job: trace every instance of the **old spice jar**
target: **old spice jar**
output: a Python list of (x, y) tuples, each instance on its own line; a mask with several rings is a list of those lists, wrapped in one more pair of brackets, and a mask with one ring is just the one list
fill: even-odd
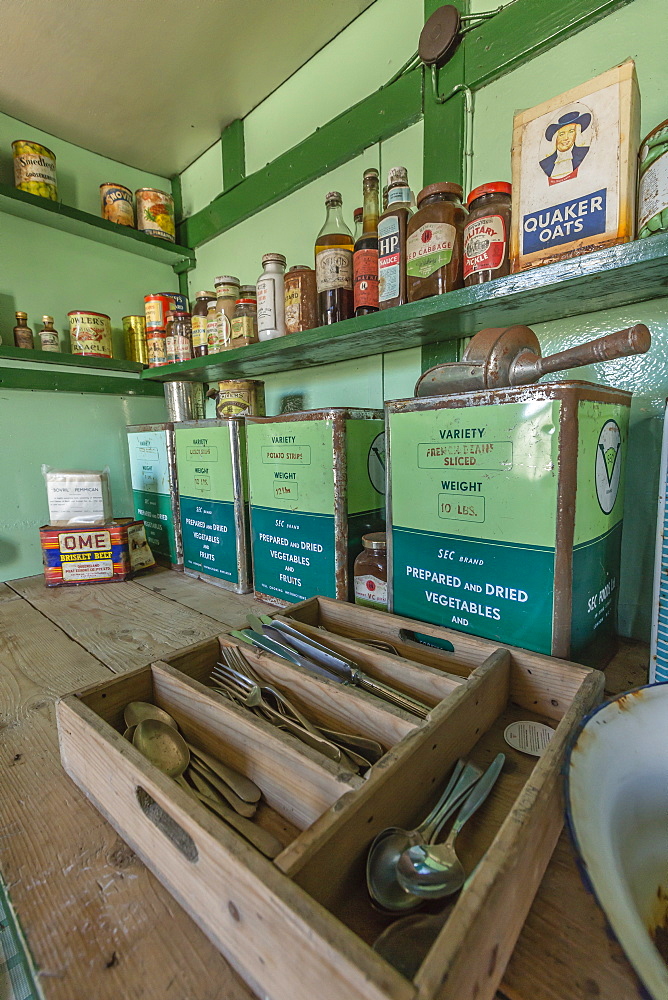
[(462, 255), (463, 233), (467, 213), (462, 203), (462, 187), (454, 183), (435, 183), (422, 189), (417, 197), (418, 211), (409, 219), (407, 234), (406, 266), (409, 301), (414, 301), (462, 287)]
[(286, 333), (294, 333), (314, 328), (318, 324), (316, 275), (314, 269), (304, 265), (297, 265), (290, 268), (285, 277), (285, 323)]
[(486, 282), (509, 273), (509, 242), (511, 214), (511, 201), (512, 185), (506, 182), (494, 182), (476, 187), (468, 196), (469, 217), (464, 228), (463, 245), (463, 277), (465, 287)]
[(363, 551), (356, 557), (354, 564), (354, 595), (355, 603), (361, 605), (384, 611), (388, 611), (387, 565), (386, 532), (373, 532), (362, 536)]

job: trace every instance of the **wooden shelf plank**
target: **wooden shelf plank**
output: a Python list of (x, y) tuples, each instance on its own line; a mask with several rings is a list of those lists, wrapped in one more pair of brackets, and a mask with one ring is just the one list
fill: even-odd
[(121, 226), (75, 208), (18, 190), (10, 185), (0, 184), (0, 210), (7, 213), (118, 249), (127, 251), (152, 260), (171, 265), (188, 264), (195, 265), (195, 252), (187, 247), (149, 236), (129, 227)]
[(202, 358), (144, 371), (141, 379), (164, 381), (182, 380), (207, 382), (222, 379), (253, 377), (291, 369), (319, 365), (465, 337), (487, 327), (537, 323), (650, 300), (668, 295), (668, 235), (658, 235), (516, 274), (474, 287), (466, 288), (366, 316)]
[[(139, 376), (144, 369), (142, 365), (131, 361), (96, 357), (90, 357), (37, 350), (23, 349), (7, 345), (0, 345), (0, 360), (20, 362), (18, 366), (0, 366), (0, 387), (29, 390), (140, 396), (163, 396), (163, 386), (157, 381), (143, 381)], [(30, 362), (49, 365), (46, 371)], [(79, 369), (71, 372), (71, 368)]]

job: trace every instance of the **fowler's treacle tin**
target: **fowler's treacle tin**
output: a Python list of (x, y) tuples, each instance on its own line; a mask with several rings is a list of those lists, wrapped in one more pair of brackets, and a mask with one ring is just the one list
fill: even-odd
[(56, 170), (56, 157), (52, 151), (38, 143), (22, 140), (17, 140), (12, 143), (14, 162), (15, 187), (21, 190), (56, 201), (57, 197)]
[(124, 331), (126, 359), (148, 366), (148, 355), (146, 337), (146, 324), (144, 316), (134, 315), (122, 317), (122, 322)]
[(120, 225), (131, 227), (135, 225), (132, 191), (124, 186), (112, 183), (104, 183), (100, 185), (101, 206), (102, 218)]
[(144, 188), (136, 191), (137, 229), (149, 235), (175, 242), (174, 202), (170, 194), (156, 189)]
[(73, 311), (68, 314), (72, 353), (78, 355), (85, 355), (111, 358), (113, 356), (110, 317), (106, 315), (93, 312)]
[(229, 380), (218, 382), (218, 389), (215, 393), (216, 405), (216, 413), (219, 420), (235, 416), (246, 415), (265, 416), (265, 403), (264, 382), (257, 380)]

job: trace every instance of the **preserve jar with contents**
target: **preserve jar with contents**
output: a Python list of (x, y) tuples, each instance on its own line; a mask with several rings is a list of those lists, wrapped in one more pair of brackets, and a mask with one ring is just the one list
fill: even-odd
[(407, 301), (406, 252), (407, 227), (412, 211), (411, 207), (412, 193), (408, 185), (408, 175), (405, 167), (391, 168), (388, 174), (388, 199), (387, 208), (380, 217), (378, 224), (378, 285), (379, 308), (383, 309), (403, 304)]
[(388, 611), (386, 532), (373, 532), (362, 536), (363, 551), (356, 557), (354, 564), (354, 598), (355, 604), (361, 605), (384, 611)]
[(462, 187), (454, 183), (435, 183), (422, 189), (418, 196), (418, 210), (408, 223), (407, 240), (407, 270), (408, 300), (413, 301), (441, 294), (463, 286), (462, 264), (463, 232), (467, 216), (467, 212), (462, 203)]
[(296, 265), (291, 267), (285, 277), (285, 321), (286, 333), (295, 333), (314, 328), (318, 325), (316, 275), (313, 269), (305, 265)]
[(352, 235), (343, 218), (342, 197), (339, 192), (333, 191), (328, 193), (325, 200), (326, 218), (315, 243), (315, 264), (319, 320), (320, 325), (327, 325), (353, 317), (353, 254), (354, 244)]
[(174, 312), (170, 310), (165, 314), (165, 347), (167, 363), (172, 364), (176, 362), (176, 347), (174, 331)]
[(207, 336), (208, 354), (214, 354), (220, 352), (219, 342), (218, 319), (216, 308), (216, 299), (214, 298), (208, 301), (207, 322)]
[(192, 335), (190, 314), (186, 312), (178, 311), (173, 312), (173, 330), (175, 357), (176, 362), (188, 361), (192, 359)]
[(214, 285), (217, 297), (216, 311), (218, 318), (218, 333), (219, 351), (229, 349), (232, 345), (232, 322), (234, 317), (236, 301), (239, 296), (240, 283), (238, 278), (227, 275), (214, 278)]
[(232, 346), (236, 348), (258, 342), (257, 311), (257, 301), (255, 297), (247, 298), (241, 297), (236, 300), (234, 317), (232, 321)]
[(54, 329), (54, 318), (50, 316), (42, 316), (43, 328), (39, 335), (41, 348), (43, 351), (56, 352), (60, 352), (59, 332)]
[(464, 228), (463, 245), (463, 279), (466, 287), (487, 282), (495, 278), (508, 275), (510, 270), (508, 250), (511, 218), (511, 184), (506, 182), (494, 182), (477, 187), (471, 191), (467, 200), (469, 215)]
[(264, 269), (257, 281), (257, 307), (258, 337), (260, 341), (268, 341), (285, 335), (286, 331), (285, 324), (284, 277), (286, 262), (285, 256), (279, 253), (267, 253), (262, 258), (262, 264)]
[(16, 347), (26, 349), (34, 349), (33, 330), (27, 326), (27, 312), (15, 312), (16, 321), (16, 325), (13, 330), (14, 343)]
[(208, 355), (207, 321), (209, 300), (215, 299), (214, 293), (209, 291), (199, 291), (196, 295), (196, 299), (191, 318), (193, 357), (202, 357)]

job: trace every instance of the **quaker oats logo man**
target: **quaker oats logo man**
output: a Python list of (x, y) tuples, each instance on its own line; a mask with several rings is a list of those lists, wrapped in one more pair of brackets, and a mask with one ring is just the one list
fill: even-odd
[[(547, 176), (549, 185), (557, 184), (576, 177), (580, 166), (590, 150), (590, 146), (581, 143), (582, 135), (590, 128), (593, 114), (586, 112), (571, 111), (563, 114), (549, 125), (544, 134), (548, 143), (554, 142), (554, 150), (550, 155), (539, 161), (540, 166)], [(591, 137), (591, 133), (585, 138), (585, 142)]]

